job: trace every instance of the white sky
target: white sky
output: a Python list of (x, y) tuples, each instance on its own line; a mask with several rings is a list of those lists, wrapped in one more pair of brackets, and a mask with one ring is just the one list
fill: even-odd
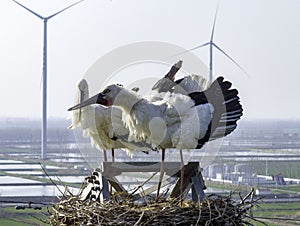
[[(171, 43), (187, 48), (191, 48), (209, 40), (217, 1), (192, 0), (188, 1), (178, 0), (143, 0), (88, 0), (51, 19), (48, 23), (48, 117), (66, 117), (70, 114), (65, 110), (73, 105), (76, 83), (96, 60), (111, 50), (130, 43), (142, 41), (159, 41)], [(251, 75), (249, 79), (240, 70), (215, 49), (215, 74), (222, 74), (238, 88), (247, 119), (260, 118), (271, 118), (300, 119), (300, 105), (298, 99), (300, 95), (300, 69), (299, 65), (300, 39), (300, 0), (295, 0), (244, 0), (221, 0), (219, 10), (215, 34), (215, 42), (237, 61)], [(0, 101), (1, 105), (0, 117), (30, 117), (38, 118), (41, 114), (41, 90), (40, 86), (42, 70), (42, 46), (43, 24), (41, 20), (26, 11), (10, 0), (0, 0), (0, 7), (0, 75)], [(42, 15), (47, 16), (76, 1), (69, 0), (18, 0), (23, 4)], [(194, 52), (206, 63), (208, 58), (208, 47)]]

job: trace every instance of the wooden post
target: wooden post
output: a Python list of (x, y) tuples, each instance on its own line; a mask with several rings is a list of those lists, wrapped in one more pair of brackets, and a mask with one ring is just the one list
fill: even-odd
[[(80, 200), (85, 200), (89, 199), (96, 200), (101, 202), (110, 199), (109, 183), (118, 193), (128, 195), (127, 191), (117, 179), (116, 176), (117, 176), (124, 172), (155, 172), (155, 174), (160, 171), (160, 166), (159, 162), (103, 162), (101, 168), (91, 176), (86, 179), (87, 185), (80, 195)], [(169, 179), (162, 181), (161, 186), (162, 187), (169, 185), (175, 181), (176, 183), (170, 194), (169, 198), (176, 198), (180, 197), (185, 198), (191, 188), (192, 190), (192, 198), (195, 202), (199, 201), (202, 202), (205, 196), (203, 190), (207, 187), (205, 187), (200, 168), (199, 162), (190, 162), (184, 166), (184, 172), (182, 181), (180, 178), (181, 172), (180, 168), (181, 166), (180, 162), (164, 162), (164, 172), (171, 177), (180, 179)], [(158, 188), (158, 184), (157, 184), (137, 194), (131, 196), (135, 200), (155, 192)]]
[[(191, 188), (192, 188), (192, 197), (193, 201), (197, 201), (200, 200), (200, 202), (204, 200), (205, 195), (203, 190), (206, 188), (204, 184), (204, 181), (202, 176), (200, 167), (198, 162), (189, 162), (188, 164), (184, 166), (184, 170), (183, 181), (181, 181), (181, 176), (177, 182), (170, 195), (170, 198), (176, 198), (181, 196), (183, 198), (185, 197)], [(174, 176), (180, 177), (181, 173), (179, 170)]]

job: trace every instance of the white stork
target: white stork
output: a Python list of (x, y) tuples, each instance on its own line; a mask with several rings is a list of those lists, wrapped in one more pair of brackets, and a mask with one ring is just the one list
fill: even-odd
[(122, 119), (129, 131), (129, 141), (146, 141), (162, 149), (162, 162), (164, 161), (165, 148), (188, 149), (199, 149), (207, 142), (227, 135), (233, 131), (237, 126), (237, 122), (242, 115), (243, 110), (239, 100), (237, 89), (230, 89), (232, 84), (222, 77), (218, 77), (205, 91), (193, 92), (186, 95), (167, 92), (156, 101), (152, 102), (127, 89), (118, 85), (111, 85), (106, 87), (102, 92), (71, 108), (68, 110), (73, 110), (81, 108), (88, 105), (97, 103), (106, 106), (117, 106), (123, 110)]
[[(132, 150), (136, 150), (143, 151), (148, 153), (151, 149), (151, 145), (147, 144), (143, 141), (135, 142), (128, 142), (128, 138), (129, 130), (125, 126), (122, 120), (122, 112), (119, 108), (113, 107), (104, 107), (100, 105), (96, 106), (89, 106), (73, 111), (72, 124), (68, 127), (72, 129), (79, 127), (83, 130), (83, 137), (88, 137), (89, 136), (93, 145), (100, 150), (104, 150), (104, 161), (107, 159), (105, 150), (110, 149), (112, 150), (112, 157), (114, 161), (114, 149), (122, 149), (126, 151), (127, 155), (132, 156)], [(175, 75), (182, 65), (182, 61), (178, 61), (163, 78), (158, 81), (152, 89), (158, 92), (162, 92), (162, 90), (166, 89), (174, 79)], [(87, 81), (83, 79), (77, 83), (77, 91), (75, 104), (79, 104), (89, 98), (89, 90)], [(138, 91), (135, 87), (132, 91)]]
[[(104, 150), (104, 158), (106, 162), (106, 154), (105, 150), (112, 149), (112, 157), (114, 156), (113, 151), (115, 149), (121, 149), (125, 151), (127, 155), (132, 156), (131, 150), (140, 150), (148, 153), (151, 149), (149, 144), (147, 146), (145, 142), (128, 142), (128, 138), (129, 130), (127, 129), (122, 121), (122, 112), (119, 108), (113, 107), (106, 107), (99, 105), (95, 106), (89, 106), (73, 111), (72, 123), (69, 128), (73, 129), (78, 127), (82, 129), (84, 137), (90, 137), (92, 144), (99, 150)], [(76, 104), (79, 104), (85, 100), (89, 99), (89, 92), (87, 80), (83, 79), (79, 81), (77, 87)]]

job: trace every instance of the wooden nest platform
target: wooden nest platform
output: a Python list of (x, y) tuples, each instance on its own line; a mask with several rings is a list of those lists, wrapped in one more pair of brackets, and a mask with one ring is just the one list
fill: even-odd
[(50, 212), (49, 224), (54, 225), (142, 225), (212, 225), (216, 226), (233, 225), (252, 225), (249, 221), (254, 220), (251, 216), (251, 211), (256, 201), (253, 199), (254, 193), (252, 189), (245, 197), (237, 196), (233, 197), (233, 193), (227, 196), (213, 195), (208, 196), (201, 202), (194, 202), (186, 200), (181, 203), (180, 200), (172, 199), (161, 199), (157, 202), (151, 199), (140, 202), (133, 201), (129, 198), (119, 202), (114, 199), (100, 203), (95, 201), (90, 200), (82, 201), (76, 196), (66, 198), (58, 203), (54, 204)]

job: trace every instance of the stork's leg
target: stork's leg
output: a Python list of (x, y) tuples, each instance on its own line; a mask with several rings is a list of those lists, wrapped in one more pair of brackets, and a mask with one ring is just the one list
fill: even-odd
[(107, 154), (106, 150), (103, 150), (104, 160), (104, 162), (107, 162)]
[(115, 153), (114, 148), (111, 149), (112, 155), (112, 162), (115, 162)]
[[(115, 162), (115, 152), (113, 147), (111, 150), (112, 158), (112, 162)], [(110, 194), (112, 194), (113, 190), (112, 192), (113, 189), (111, 183), (110, 186)]]
[(158, 185), (156, 198), (156, 202), (158, 201), (159, 197), (160, 190), (162, 181), (164, 174), (164, 165), (165, 153), (165, 149), (162, 149), (162, 158), (161, 162), (160, 175)]
[(181, 171), (180, 180), (180, 203), (182, 207), (183, 201), (183, 186), (184, 182), (183, 184), (184, 180), (183, 182), (184, 176), (184, 167), (183, 154), (181, 148), (180, 150), (180, 154), (181, 164), (180, 173)]

